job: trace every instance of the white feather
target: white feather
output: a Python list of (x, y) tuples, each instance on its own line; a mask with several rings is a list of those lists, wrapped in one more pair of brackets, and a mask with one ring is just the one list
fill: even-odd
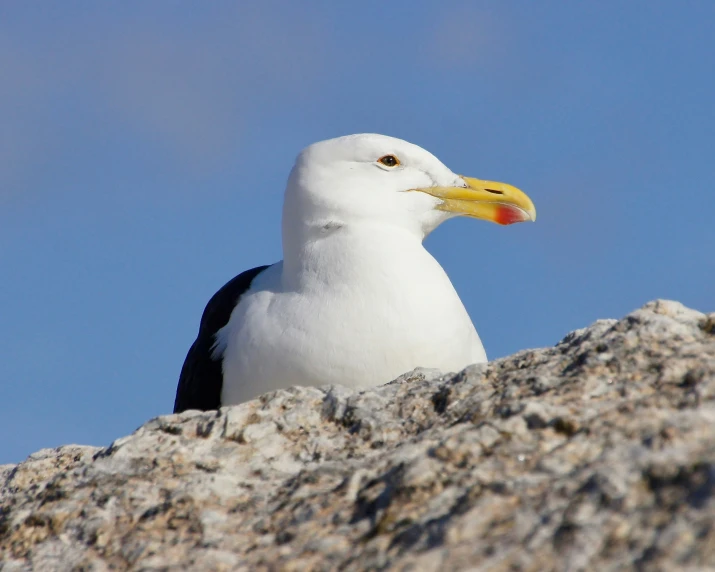
[[(425, 236), (451, 215), (435, 209), (439, 199), (410, 189), (431, 186), (464, 185), (464, 181), (423, 148), (395, 138), (372, 134), (344, 137), (311, 145), (299, 155), (286, 187), (283, 217), (283, 260), (260, 274), (234, 310), (227, 325), (217, 334), (217, 350), (222, 353), (224, 378), (222, 404), (237, 404), (267, 391), (291, 386), (337, 383), (353, 387), (365, 387), (385, 383), (418, 366), (457, 372), (469, 364), (487, 361), (485, 351), (466, 311), (444, 270), (422, 245)], [(396, 155), (401, 164), (393, 168), (382, 167), (376, 159), (388, 154)]]

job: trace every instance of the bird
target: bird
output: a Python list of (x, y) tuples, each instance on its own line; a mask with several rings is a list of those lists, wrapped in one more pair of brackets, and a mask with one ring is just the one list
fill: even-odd
[(282, 261), (247, 270), (230, 280), (210, 299), (201, 317), (198, 335), (188, 352), (180, 374), (174, 406), (175, 414), (189, 409), (210, 410), (247, 401), (267, 392), (294, 386), (318, 386), (336, 384), (359, 389), (384, 384), (419, 366), (448, 372), (459, 371), (471, 364), (487, 362), (485, 349), (465, 307), (443, 268), (423, 246), (423, 241), (438, 225), (456, 216), (465, 216), (505, 225), (537, 219), (534, 204), (524, 192), (508, 184), (457, 175), (431, 153), (417, 145), (390, 136), (375, 134), (355, 134), (313, 143), (299, 153), (287, 181), (282, 212)]

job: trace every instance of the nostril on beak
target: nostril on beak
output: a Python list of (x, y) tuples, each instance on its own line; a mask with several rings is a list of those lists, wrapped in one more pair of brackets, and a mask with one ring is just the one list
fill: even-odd
[(503, 195), (504, 193), (503, 191), (491, 189), (484, 189), (488, 192), (495, 194)]

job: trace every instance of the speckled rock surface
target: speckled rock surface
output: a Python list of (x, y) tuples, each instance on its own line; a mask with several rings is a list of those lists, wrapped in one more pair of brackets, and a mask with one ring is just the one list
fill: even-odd
[(419, 369), (383, 387), (358, 393), (340, 387), (292, 389), (268, 394), (245, 404), (210, 413), (191, 412), (157, 418), (106, 448), (71, 446), (37, 452), (20, 465), (0, 467), (0, 568), (4, 570), (379, 570), (644, 570), (705, 569), (715, 563), (715, 315), (705, 315), (673, 302), (657, 301), (619, 320), (604, 320), (570, 334), (554, 348), (531, 350), (447, 377)]

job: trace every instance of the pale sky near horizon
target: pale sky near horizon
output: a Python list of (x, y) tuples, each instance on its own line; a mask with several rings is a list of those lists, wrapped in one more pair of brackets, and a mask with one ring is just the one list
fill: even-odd
[(446, 269), (478, 329), (490, 358), (557, 343), (566, 333), (601, 318), (619, 317), (655, 298), (671, 298), (702, 311), (715, 311), (715, 33), (715, 3), (708, 1), (497, 1), (275, 2), (5, 2), (0, 8), (0, 464), (19, 461), (40, 448), (72, 443), (106, 445), (157, 415), (171, 412), (178, 375), (206, 301), (223, 283), (242, 270), (281, 259), (280, 212), (285, 179), (299, 150), (314, 141), (355, 132), (376, 132), (401, 137), (429, 149), (457, 173), (513, 183), (531, 196), (538, 210), (538, 222), (504, 227), (466, 219), (448, 221), (425, 244)]

